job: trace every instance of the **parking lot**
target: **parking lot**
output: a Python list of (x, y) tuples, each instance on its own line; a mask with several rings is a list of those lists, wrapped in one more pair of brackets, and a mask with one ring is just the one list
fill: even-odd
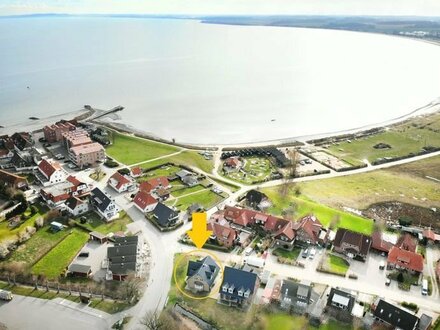
[(100, 280), (105, 279), (106, 270), (102, 269), (102, 265), (103, 261), (107, 258), (107, 248), (114, 245), (110, 242), (102, 244), (96, 242), (90, 241), (81, 249), (80, 253), (89, 253), (89, 257), (81, 257), (78, 255), (72, 262), (72, 263), (91, 266), (92, 275), (95, 280)]

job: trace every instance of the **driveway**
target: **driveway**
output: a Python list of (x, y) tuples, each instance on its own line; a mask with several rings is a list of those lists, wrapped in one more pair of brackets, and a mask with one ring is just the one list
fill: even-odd
[(14, 296), (13, 300), (9, 302), (0, 302), (0, 320), (7, 326), (9, 330), (32, 330), (36, 329), (57, 330), (61, 329), (66, 330), (75, 330), (80, 329), (85, 330), (108, 329), (111, 327), (111, 315), (84, 306), (81, 310), (77, 309), (70, 304), (61, 304), (56, 300), (46, 300), (28, 297), (18, 296)]

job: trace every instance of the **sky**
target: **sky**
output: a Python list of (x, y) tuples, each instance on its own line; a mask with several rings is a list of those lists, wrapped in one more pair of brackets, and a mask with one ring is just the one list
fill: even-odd
[(250, 15), (254, 14), (263, 15), (352, 15), (395, 15), (424, 16), (440, 16), (440, 0), (0, 0), (0, 15), (8, 15), (42, 13), (96, 14), (181, 14), (204, 15)]

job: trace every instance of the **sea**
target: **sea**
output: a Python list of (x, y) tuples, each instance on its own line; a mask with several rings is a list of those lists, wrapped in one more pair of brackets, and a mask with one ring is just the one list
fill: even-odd
[(285, 27), (208, 24), (197, 20), (101, 17), (24, 17), (0, 19), (0, 126), (12, 125), (32, 116), (41, 118), (78, 110), (87, 104), (100, 109), (109, 109), (120, 104), (125, 108), (116, 121), (157, 137), (184, 143), (207, 144), (226, 144), (268, 141), (344, 130), (370, 125), (399, 117), (431, 102), (440, 96), (440, 47), (430, 43), (398, 37), (354, 32)]

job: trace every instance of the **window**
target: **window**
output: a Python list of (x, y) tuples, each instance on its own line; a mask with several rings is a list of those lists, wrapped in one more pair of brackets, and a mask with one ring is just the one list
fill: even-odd
[(238, 294), (240, 297), (243, 296), (243, 291), (241, 290), (237, 292), (239, 293)]
[(224, 285), (222, 289), (223, 292), (227, 292), (228, 290), (227, 285)]
[(229, 288), (228, 292), (231, 294), (233, 293), (233, 287)]

